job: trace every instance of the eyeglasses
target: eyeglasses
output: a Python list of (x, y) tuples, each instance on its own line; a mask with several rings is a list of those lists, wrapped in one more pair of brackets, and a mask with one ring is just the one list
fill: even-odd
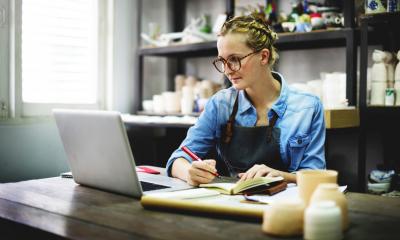
[(226, 64), (227, 66), (231, 71), (236, 72), (240, 70), (241, 68), (241, 61), (245, 58), (254, 54), (258, 53), (260, 51), (254, 51), (256, 52), (252, 52), (242, 57), (240, 57), (233, 55), (229, 57), (225, 60), (224, 58), (220, 57), (216, 59), (213, 62), (214, 67), (215, 65), (216, 70), (222, 73), (225, 73), (226, 67), (225, 69)]

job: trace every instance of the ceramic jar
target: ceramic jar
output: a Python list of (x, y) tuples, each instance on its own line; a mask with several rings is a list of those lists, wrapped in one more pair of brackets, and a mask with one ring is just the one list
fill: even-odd
[(271, 204), (271, 207), (264, 212), (262, 228), (263, 232), (276, 236), (280, 236), (284, 237), (291, 236), (298, 236), (302, 235), (303, 231), (303, 222), (304, 212), (305, 206), (301, 200), (288, 200), (284, 201), (276, 201)]
[(373, 14), (386, 12), (386, 0), (365, 0), (365, 13), (368, 14)]
[(185, 75), (179, 74), (177, 76), (176, 74), (174, 81), (175, 79), (175, 92), (177, 92), (182, 91), (182, 87), (185, 85), (186, 77)]
[(385, 97), (385, 93), (387, 86), (387, 68), (383, 60), (387, 57), (386, 53), (380, 50), (375, 49), (372, 55), (372, 58), (374, 62), (371, 72), (371, 80), (372, 84), (371, 89), (371, 102), (370, 100), (371, 105), (384, 105)]
[(299, 195), (300, 197), (304, 202), (307, 207), (308, 204), (313, 192), (320, 183), (337, 183), (338, 172), (333, 170), (302, 170), (304, 171), (300, 171), (296, 172), (297, 184), (299, 188)]
[(181, 107), (181, 113), (184, 114), (189, 114), (193, 113), (194, 103), (194, 92), (193, 87), (189, 86), (183, 86), (182, 88)]
[(319, 184), (318, 186), (312, 195), (312, 196), (310, 200), (310, 204), (315, 204), (313, 203), (329, 200), (334, 201), (338, 207), (340, 207), (341, 211), (342, 221), (342, 230), (346, 230), (347, 229), (349, 224), (348, 217), (348, 207), (347, 200), (343, 193), (339, 190), (339, 186), (337, 184), (331, 183), (322, 183), (324, 184)]
[(328, 240), (337, 240), (342, 239), (343, 235), (342, 236), (341, 212), (339, 207), (332, 201), (323, 201), (319, 202), (313, 203), (305, 210), (304, 219), (304, 239), (311, 240), (318, 240), (323, 239)]

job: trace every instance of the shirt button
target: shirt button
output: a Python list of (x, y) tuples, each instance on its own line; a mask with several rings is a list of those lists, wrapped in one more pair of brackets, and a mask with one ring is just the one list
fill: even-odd
[(302, 144), (302, 139), (298, 139), (297, 142), (298, 144)]

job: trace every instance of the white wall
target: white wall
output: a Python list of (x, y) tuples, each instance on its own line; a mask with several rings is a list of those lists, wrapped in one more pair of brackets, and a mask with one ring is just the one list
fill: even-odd
[(137, 46), (137, 34), (136, 13), (137, 1), (127, 0), (114, 0), (114, 17), (113, 32), (114, 36), (113, 43), (113, 76), (112, 80), (113, 84), (112, 99), (113, 104), (112, 109), (128, 113), (132, 111), (133, 105), (133, 80), (135, 76), (135, 71), (136, 57), (135, 57)]

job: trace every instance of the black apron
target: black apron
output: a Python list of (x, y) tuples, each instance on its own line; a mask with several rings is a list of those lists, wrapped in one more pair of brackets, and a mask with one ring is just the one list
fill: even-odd
[(238, 173), (245, 172), (256, 164), (264, 164), (267, 166), (278, 170), (287, 171), (288, 167), (283, 162), (280, 155), (280, 129), (274, 126), (278, 117), (275, 112), (270, 121), (268, 126), (256, 126), (252, 127), (234, 126), (235, 119), (238, 108), (238, 92), (232, 112), (227, 123), (222, 126), (222, 135), (220, 140), (221, 152), (221, 157), (224, 162), (231, 177), (236, 177)]

